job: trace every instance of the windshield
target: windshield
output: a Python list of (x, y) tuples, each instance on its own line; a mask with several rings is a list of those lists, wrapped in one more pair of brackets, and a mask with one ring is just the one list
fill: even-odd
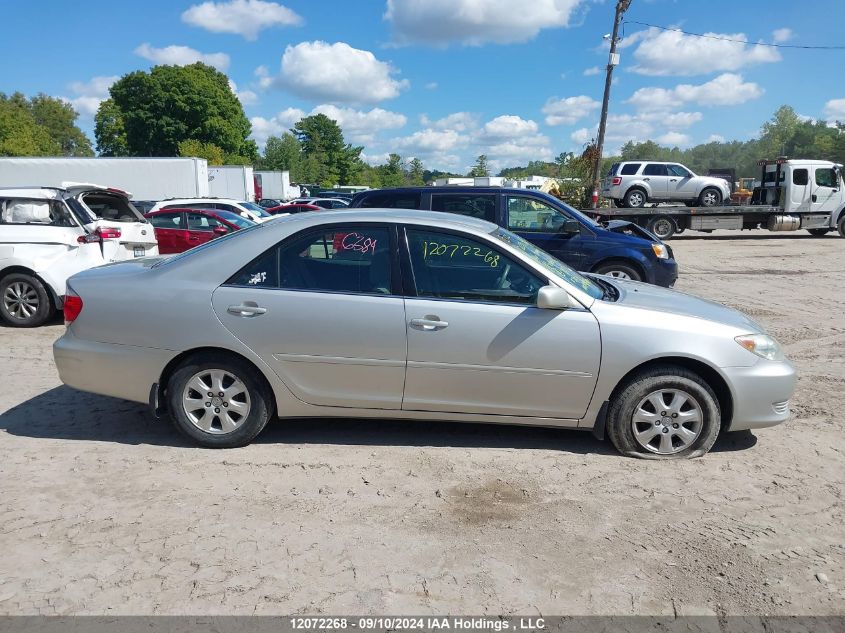
[(216, 215), (241, 229), (250, 227), (255, 225), (256, 223), (235, 213), (224, 210), (215, 210), (215, 215)]
[(254, 203), (245, 201), (239, 203), (241, 206), (254, 213), (260, 217), (267, 218), (272, 217), (272, 214), (268, 213), (265, 209), (258, 205)]
[(559, 260), (515, 234), (499, 227), (491, 234), (518, 250), (536, 263), (547, 269), (573, 286), (586, 293), (595, 299), (602, 299), (604, 295), (603, 288), (589, 278), (582, 275)]

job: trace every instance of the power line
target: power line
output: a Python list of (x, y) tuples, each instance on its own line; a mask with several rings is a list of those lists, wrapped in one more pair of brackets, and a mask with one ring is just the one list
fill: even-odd
[(672, 28), (636, 21), (625, 21), (625, 24), (635, 24), (667, 31), (678, 32), (690, 36), (739, 43), (747, 44), (755, 46), (763, 46), (777, 48), (810, 49), (808, 50), (845, 50), (845, 46), (840, 45), (836, 46), (822, 46), (768, 43), (759, 42), (755, 43), (747, 41), (704, 34), (688, 32), (678, 28)]

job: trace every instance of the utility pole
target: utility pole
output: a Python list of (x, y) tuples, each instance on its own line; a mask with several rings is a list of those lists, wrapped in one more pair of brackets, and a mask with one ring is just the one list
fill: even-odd
[(608, 63), (606, 71), (606, 77), (601, 114), (596, 145), (596, 161), (593, 173), (593, 185), (592, 208), (597, 208), (601, 174), (602, 156), (612, 79), (613, 69), (619, 62), (619, 57), (616, 52), (619, 26), (623, 15), (629, 8), (632, 0), (618, 0), (616, 7), (612, 35), (610, 41), (610, 49)]

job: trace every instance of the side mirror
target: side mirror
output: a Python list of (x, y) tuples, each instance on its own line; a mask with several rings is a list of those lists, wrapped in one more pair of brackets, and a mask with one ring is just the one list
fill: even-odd
[(568, 219), (561, 225), (560, 232), (568, 234), (577, 234), (581, 232), (581, 224), (576, 220), (572, 219)]
[(565, 289), (556, 286), (548, 285), (539, 289), (537, 299), (537, 307), (541, 309), (562, 310), (581, 306), (569, 294)]
[(223, 226), (217, 226), (213, 228), (213, 231), (214, 235), (219, 236), (225, 235), (229, 232), (228, 228), (227, 228)]

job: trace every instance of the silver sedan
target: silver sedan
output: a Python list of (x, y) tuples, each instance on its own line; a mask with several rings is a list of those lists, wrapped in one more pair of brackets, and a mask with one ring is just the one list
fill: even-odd
[(65, 306), (66, 332), (53, 346), (61, 380), (78, 389), (148, 404), (159, 415), (167, 413), (181, 432), (203, 447), (233, 447), (250, 443), (273, 417), (339, 417), (413, 419), (535, 425), (585, 429), (610, 440), (624, 455), (658, 458), (694, 457), (707, 453), (721, 432), (773, 426), (787, 419), (796, 378), (794, 368), (761, 326), (737, 311), (686, 294), (645, 284), (579, 273), (509, 231), (481, 220), (435, 212), (360, 209), (291, 216), (242, 230), (171, 258), (150, 258), (94, 268), (70, 278)]

